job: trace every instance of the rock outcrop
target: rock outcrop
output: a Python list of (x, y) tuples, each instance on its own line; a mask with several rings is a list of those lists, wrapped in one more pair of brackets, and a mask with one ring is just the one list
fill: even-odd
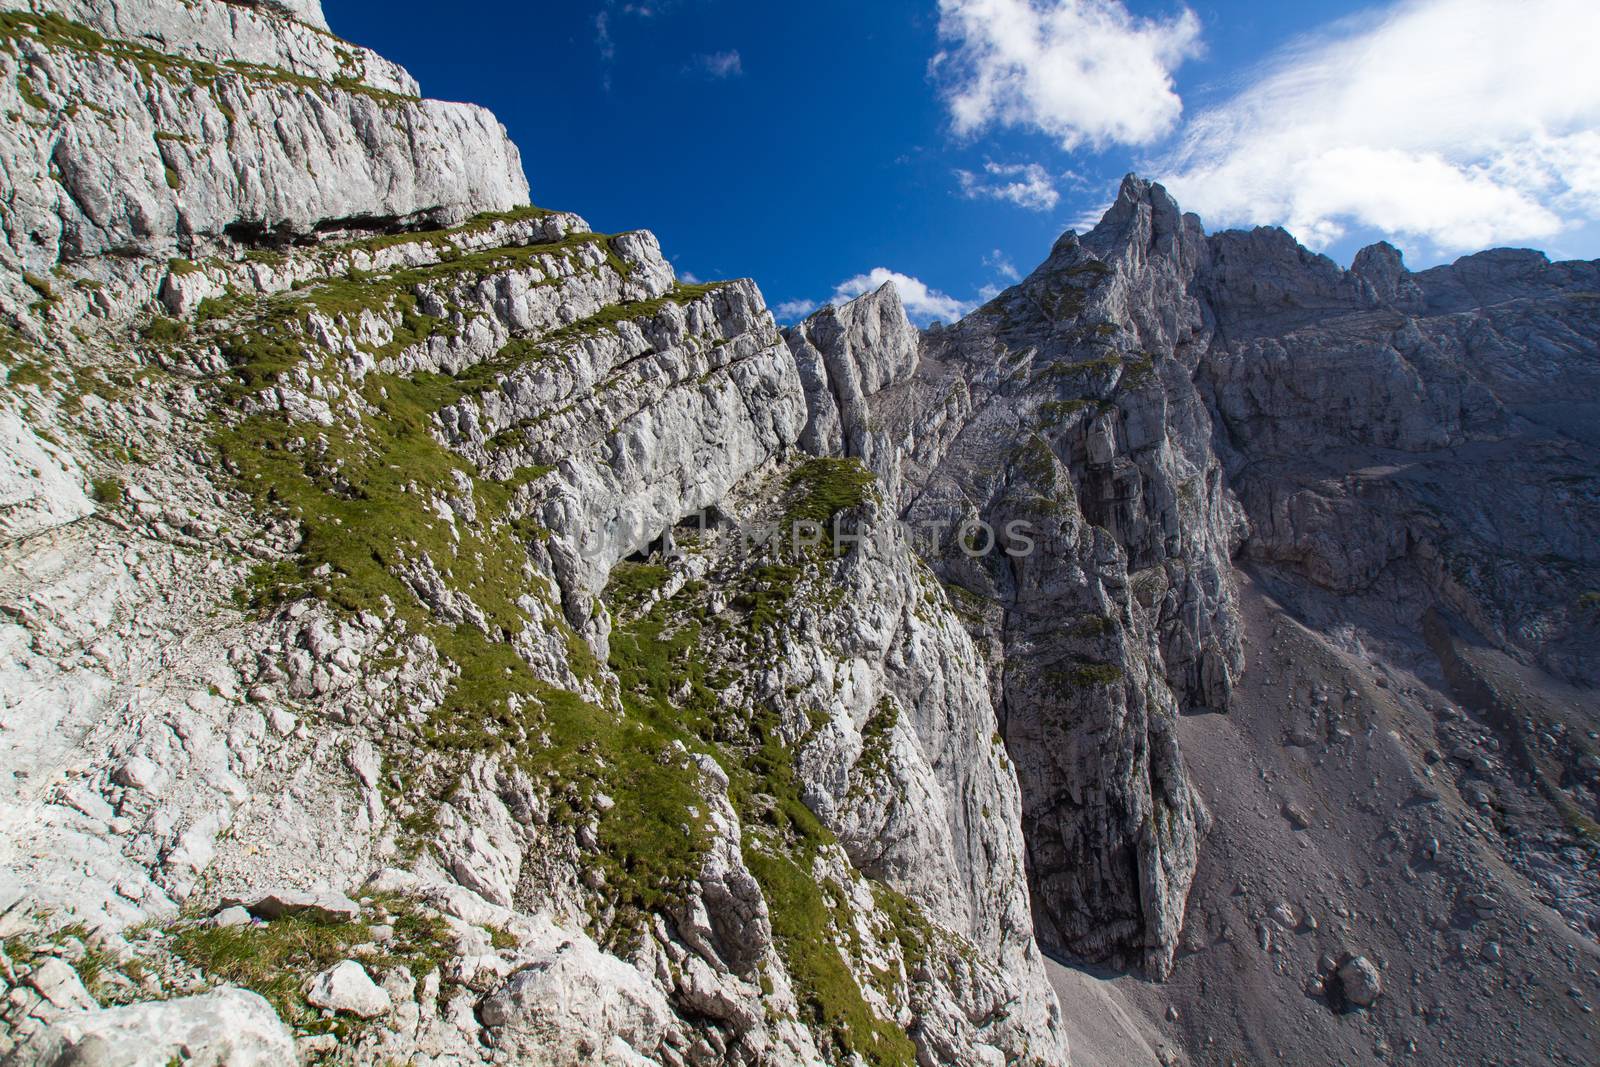
[(291, 21), (278, 6), (160, 0), (120, 5), (34, 0), (3, 4), (4, 46), (0, 51), (0, 107), (29, 121), (8, 122), (0, 139), (0, 194), (9, 205), (0, 234), (9, 285), (70, 265), (57, 314), (132, 310), (159, 283), (166, 261), (245, 249), (270, 249), (319, 235), (378, 233), (424, 221), (442, 225), (526, 203), (528, 192), (518, 153), (497, 121), (479, 107), (422, 100), (412, 79), (397, 67), (327, 34), (316, 3), (293, 4), (310, 23)]
[(76, 1063), (166, 1064), (178, 1060), (208, 1067), (291, 1067), (298, 1062), (292, 1036), (264, 999), (242, 989), (225, 989), (189, 998), (68, 1014), (32, 1035), (4, 1061), (22, 1067)]

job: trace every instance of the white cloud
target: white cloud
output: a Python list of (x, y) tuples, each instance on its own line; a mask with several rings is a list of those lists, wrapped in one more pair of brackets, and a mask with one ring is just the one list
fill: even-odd
[(993, 181), (988, 181), (971, 171), (959, 170), (955, 171), (964, 196), (969, 199), (991, 199), (1005, 201), (1030, 210), (1047, 211), (1054, 209), (1060, 200), (1060, 195), (1049, 172), (1038, 163), (1004, 165), (990, 162), (985, 165), (985, 172)]
[(1200, 22), (1188, 8), (1168, 20), (1135, 17), (1120, 0), (940, 0), (940, 35), (951, 47), (934, 58), (932, 72), (941, 80), (955, 130), (965, 137), (995, 125), (1034, 128), (1054, 137), (1069, 151), (1082, 145), (1147, 144), (1172, 131), (1183, 107), (1173, 84), (1173, 70), (1200, 50)]
[(1326, 246), (1357, 225), (1427, 241), (1442, 252), (1550, 237), (1576, 221), (1600, 217), (1600, 22), (1592, 0), (1405, 0), (1374, 21), (1369, 14), (1288, 48), (1261, 69), (1248, 89), (1191, 120), (1176, 151), (1158, 166), (1179, 201), (1214, 225), (1282, 224), (1312, 246)]
[(677, 272), (679, 282), (686, 285), (697, 285), (702, 284), (702, 279), (691, 271), (684, 270)]
[(595, 41), (601, 58), (603, 87), (609, 92), (612, 86), (610, 69), (616, 58), (616, 46), (610, 30), (610, 13), (602, 9), (595, 17), (594, 22), (596, 34)]
[(1000, 249), (996, 249), (984, 257), (983, 262), (984, 266), (993, 270), (1002, 278), (1012, 281), (1018, 281), (1022, 278), (1020, 272), (1012, 261)]
[(729, 51), (698, 55), (694, 58), (693, 68), (714, 79), (725, 79), (743, 76), (742, 57), (736, 49)]
[(771, 309), (778, 320), (785, 323), (791, 323), (804, 318), (816, 310), (819, 305), (814, 301), (803, 299), (798, 299), (780, 303)]
[(921, 325), (935, 319), (950, 321), (961, 318), (973, 309), (973, 304), (961, 301), (931, 288), (919, 279), (878, 266), (868, 273), (851, 278), (837, 286), (831, 303), (839, 304), (876, 290), (889, 282), (893, 282), (910, 318)]

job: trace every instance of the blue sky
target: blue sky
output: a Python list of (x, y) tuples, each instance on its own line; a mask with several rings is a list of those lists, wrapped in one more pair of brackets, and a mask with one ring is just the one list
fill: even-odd
[(1167, 2), (1136, 0), (598, 0), (463, 5), (458, 16), (415, 0), (325, 0), (333, 30), (408, 66), (430, 96), (477, 102), (494, 110), (522, 149), (535, 204), (578, 211), (603, 231), (652, 228), (681, 273), (704, 279), (751, 275), (773, 305), (791, 313), (896, 274), (917, 318), (952, 317), (1033, 267), (1063, 230), (1085, 227), (1129, 169), (1163, 180), (1215, 230), (1229, 224), (1279, 223), (1343, 263), (1369, 240), (1388, 236), (1416, 269), (1497, 243), (1543, 248), (1558, 258), (1600, 256), (1600, 5), (1591, 0), (1411, 0), (1366, 6), (1346, 0)]

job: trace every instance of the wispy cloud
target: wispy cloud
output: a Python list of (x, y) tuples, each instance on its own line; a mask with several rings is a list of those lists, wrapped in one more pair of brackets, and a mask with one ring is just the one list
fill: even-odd
[(992, 270), (1002, 278), (1011, 281), (1017, 281), (1021, 280), (1021, 274), (1013, 262), (1000, 249), (996, 249), (983, 258), (983, 265)]
[(1549, 237), (1577, 221), (1600, 219), (1600, 26), (1593, 0), (1406, 0), (1375, 19), (1369, 14), (1286, 49), (1257, 71), (1248, 89), (1191, 120), (1176, 151), (1155, 166), (1185, 207), (1200, 212), (1210, 224), (1282, 224), (1311, 245), (1326, 246), (1355, 226), (1426, 240), (1443, 252)]
[(1174, 86), (1173, 71), (1200, 50), (1200, 22), (1187, 8), (1168, 20), (1135, 17), (1120, 0), (939, 0), (940, 35), (949, 47), (934, 58), (931, 72), (940, 83), (955, 131), (965, 137), (995, 126), (1028, 128), (1044, 132), (1070, 151), (1086, 144), (1099, 148), (1114, 143), (1145, 145), (1171, 132), (1183, 108)]
[(1009, 202), (1025, 209), (1044, 212), (1054, 209), (1060, 200), (1060, 195), (1049, 172), (1038, 163), (1004, 165), (990, 162), (985, 165), (984, 175), (959, 169), (955, 172), (963, 195), (969, 199), (988, 199)]
[(780, 303), (771, 309), (778, 320), (784, 323), (792, 323), (804, 318), (816, 310), (820, 306), (814, 300), (798, 299)]
[(616, 57), (616, 48), (615, 41), (611, 34), (611, 19), (609, 11), (603, 10), (595, 15), (595, 40), (602, 64), (602, 80), (604, 88), (609, 92), (612, 86), (611, 69)]
[(719, 80), (739, 77), (744, 73), (741, 54), (736, 50), (696, 55), (691, 65), (691, 69), (708, 77)]

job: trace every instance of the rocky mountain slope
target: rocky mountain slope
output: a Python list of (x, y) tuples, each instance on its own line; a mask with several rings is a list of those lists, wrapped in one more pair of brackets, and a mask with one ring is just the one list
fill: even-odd
[(0, 1), (0, 314), (0, 783), (0, 1053), (7, 1063), (198, 1062), (1067, 1064), (1076, 1063), (1291, 1061), (1313, 1040), (1335, 1061), (1458, 1062), (1467, 1046), (1514, 1060), (1513, 1032), (1557, 1062), (1593, 1059), (1597, 911), (1595, 443), (1600, 267), (1500, 251), (1413, 275), (1382, 245), (1344, 271), (1274, 231), (1209, 236), (1159, 188), (1131, 179), (1099, 228), (1063, 238), (1039, 271), (962, 322), (918, 333), (889, 287), (780, 333), (753, 282), (682, 285), (649, 233), (598, 235), (578, 216), (530, 207), (518, 151), (482, 109), (427, 101), (402, 69), (331, 36), (313, 3)]
[[(108, 1041), (163, 1064), (181, 1048), (214, 1061), (768, 1063), (1065, 1062), (1064, 1035), (1029, 920), (1018, 792), (972, 643), (860, 464), (798, 447), (808, 408), (796, 365), (753, 283), (681, 286), (650, 234), (596, 235), (579, 217), (530, 208), (517, 152), (482, 110), (423, 101), (403, 71), (327, 35), (316, 10), (157, 0), (142, 4), (17, 6), (5, 14), (6, 169), (5, 733), (6, 1047), (15, 1063), (48, 1063)], [(858, 549), (750, 541), (735, 527), (835, 519), (865, 537)]]

